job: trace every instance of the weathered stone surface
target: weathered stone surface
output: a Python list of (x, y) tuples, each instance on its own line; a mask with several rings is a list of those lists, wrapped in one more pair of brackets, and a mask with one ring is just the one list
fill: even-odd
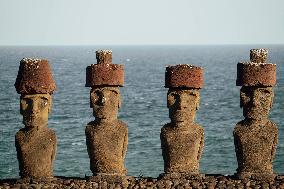
[(266, 63), (267, 58), (268, 54), (268, 51), (264, 49), (251, 49), (250, 52), (250, 62), (241, 62), (237, 64), (237, 76), (236, 85), (239, 86), (252, 86), (263, 87), (274, 86), (276, 83), (276, 64), (268, 63)]
[(17, 132), (16, 137), (16, 141), (17, 157), (19, 162), (20, 176), (23, 177), (31, 177), (35, 178), (48, 177), (53, 177), (53, 164), (55, 159), (56, 149), (56, 135), (54, 131), (50, 129), (46, 128), (41, 128), (38, 130), (37, 128), (31, 129), (24, 128)]
[(48, 114), (51, 108), (51, 95), (47, 94), (35, 94), (33, 95), (22, 95), (21, 98), (21, 111), (20, 111), (23, 116), (23, 122), (26, 127), (18, 131), (15, 137), (15, 143), (17, 152), (17, 156), (19, 163), (20, 175), (22, 178), (27, 177), (39, 178), (42, 177), (53, 177), (53, 163), (55, 159), (56, 149), (56, 136), (54, 131), (47, 128)]
[(133, 179), (133, 178), (126, 177), (127, 180), (119, 181), (114, 183), (112, 179), (110, 181), (96, 180), (98, 181), (87, 180), (80, 178), (68, 178), (66, 177), (58, 178), (52, 182), (48, 181), (29, 182), (23, 183), (19, 183), (17, 179), (12, 179), (0, 180), (0, 188), (30, 188), (34, 187), (49, 188), (109, 188), (175, 188), (208, 188), (212, 189), (217, 188), (260, 188), (283, 188), (284, 184), (284, 179), (282, 178), (273, 180), (272, 182), (261, 181), (250, 179), (243, 183), (239, 180), (231, 176), (217, 176), (207, 175), (201, 179), (186, 179), (182, 178), (178, 179), (156, 179), (147, 177), (147, 178), (142, 177)]
[(108, 50), (98, 50), (100, 51), (96, 51), (97, 63), (98, 64), (92, 64), (86, 68), (86, 87), (107, 86), (123, 86), (124, 82), (124, 66), (122, 65), (116, 64), (112, 64), (112, 52)]
[(203, 68), (191, 65), (183, 64), (179, 65), (170, 66), (166, 67), (165, 78), (165, 87), (168, 88), (182, 87), (193, 88), (199, 89), (203, 87)]
[(198, 108), (199, 100), (199, 90), (195, 89), (170, 89), (167, 98), (169, 113), (171, 119), (171, 123), (166, 124), (161, 130), (161, 134), (160, 136), (161, 140), (162, 156), (163, 154), (165, 176), (172, 175), (176, 173), (183, 173), (195, 175), (199, 173), (199, 160), (200, 160), (204, 145), (204, 131), (202, 127), (198, 124), (194, 123), (195, 113)]
[(91, 89), (90, 98), (90, 105), (93, 110), (93, 114), (95, 117), (95, 121), (90, 122), (87, 126), (85, 130), (87, 148), (90, 159), (90, 168), (94, 176), (99, 174), (120, 175), (118, 176), (125, 175), (127, 171), (124, 165), (124, 161), (126, 153), (128, 141), (128, 130), (127, 125), (123, 122), (117, 119), (118, 111), (120, 104), (120, 95), (118, 87), (95, 87)]
[(38, 59), (25, 58), (20, 61), (20, 65), (17, 77), (15, 84), (16, 91), (20, 94), (47, 94), (47, 93), (51, 94), (56, 89), (56, 85), (52, 75), (51, 69), (47, 60), (39, 59)]
[(272, 87), (242, 87), (240, 91), (240, 107), (243, 108), (243, 115), (244, 117), (256, 120), (261, 120), (268, 117), (269, 116), (269, 112), (273, 104), (274, 96), (274, 92)]
[(259, 63), (245, 62), (241, 62), (237, 64), (237, 76), (236, 85), (239, 86), (260, 86), (258, 87), (267, 86), (274, 86), (276, 83), (276, 64), (268, 63)]
[(56, 149), (56, 135), (54, 131), (47, 128), (48, 120), (48, 115), (51, 110), (52, 102), (51, 93), (56, 89), (56, 85), (53, 79), (50, 67), (47, 60), (24, 58), (26, 59), (21, 60), (17, 78), (15, 85), (17, 92), (21, 94), (20, 101), (20, 112), (23, 116), (23, 123), (26, 127), (17, 131), (15, 138), (15, 143), (19, 165), (20, 175), (23, 180), (30, 179), (45, 179), (53, 177), (53, 163), (55, 159)]
[(251, 62), (260, 63), (265, 63), (267, 61), (268, 51), (269, 50), (263, 49), (251, 49), (250, 52), (250, 60)]
[[(245, 180), (249, 178), (256, 180), (274, 180), (275, 175), (273, 172), (273, 167), (272, 162), (275, 156), (278, 139), (278, 130), (276, 124), (268, 119), (269, 113), (273, 103), (274, 96), (273, 87), (263, 87), (263, 85), (272, 86), (276, 83), (276, 78), (275, 71), (272, 72), (265, 72), (263, 68), (268, 68), (269, 64), (250, 63), (247, 65), (253, 67), (253, 70), (259, 70), (263, 71), (263, 77), (261, 77), (261, 72), (257, 73), (253, 71), (246, 73), (238, 71), (238, 77), (243, 78), (247, 78), (246, 82), (241, 84), (243, 85), (240, 92), (240, 104), (243, 109), (244, 120), (239, 122), (236, 126), (233, 133), (234, 137), (235, 149), (238, 162), (237, 174), (238, 178)], [(267, 54), (266, 52), (261, 50), (259, 52), (256, 50), (251, 51), (251, 56), (254, 54), (252, 59), (259, 59), (259, 61), (265, 61)], [(276, 70), (276, 65), (274, 65), (275, 70)], [(245, 70), (249, 71), (249, 69)]]
[(97, 64), (112, 64), (112, 51), (110, 50), (99, 50), (95, 52), (97, 53), (96, 54)]
[(204, 142), (204, 130), (199, 124), (192, 124), (187, 126), (190, 128), (181, 128), (168, 124), (162, 128), (161, 133), (161, 138), (163, 154), (164, 164), (164, 170), (166, 173), (177, 172), (186, 173), (190, 173), (194, 174), (199, 173), (199, 162), (203, 150)]
[(35, 94), (29, 95), (25, 94), (20, 96), (20, 112), (22, 116), (23, 114), (23, 123), (25, 127), (34, 128), (38, 128), (47, 126), (48, 120), (48, 115), (51, 110), (52, 102), (52, 98), (50, 94)]
[(119, 120), (117, 120), (110, 123), (105, 123), (107, 122), (101, 123), (96, 121), (88, 123), (85, 131), (86, 137), (86, 141), (88, 152), (90, 159), (90, 168), (94, 175), (98, 173), (116, 174), (121, 175), (125, 175), (127, 171), (124, 165), (124, 160), (126, 153), (128, 140), (127, 139), (128, 132), (127, 125)]
[(250, 177), (259, 178), (258, 180), (274, 179), (273, 168), (272, 162), (275, 156), (276, 148), (278, 140), (278, 130), (276, 124), (271, 121), (267, 120), (267, 122), (263, 124), (257, 121), (255, 122), (245, 119), (237, 124), (234, 130), (234, 134), (235, 148), (238, 164), (237, 175), (241, 178)]

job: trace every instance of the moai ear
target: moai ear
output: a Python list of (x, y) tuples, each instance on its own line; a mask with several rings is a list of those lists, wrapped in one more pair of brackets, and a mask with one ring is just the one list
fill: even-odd
[(50, 113), (52, 109), (52, 97), (51, 94), (48, 100), (48, 107), (49, 105), (48, 109), (48, 113)]
[(23, 115), (22, 106), (22, 102), (21, 104), (22, 99), (22, 95), (20, 98), (20, 114)]
[(118, 110), (121, 106), (122, 101), (119, 94), (118, 97), (119, 95), (118, 102)]
[(198, 93), (196, 105), (196, 110), (199, 110), (200, 104), (200, 95)]
[(270, 104), (270, 108), (272, 108), (274, 100), (274, 92), (272, 90), (272, 94)]
[(198, 97), (196, 104), (196, 110), (199, 110), (200, 104), (200, 98)]
[(93, 108), (92, 97), (91, 93), (92, 95), (92, 89), (89, 94), (90, 94), (89, 97), (90, 103), (89, 101), (90, 105), (90, 108)]
[(244, 95), (246, 95), (242, 92), (242, 88), (241, 87), (240, 94), (240, 108), (243, 108), (244, 100)]

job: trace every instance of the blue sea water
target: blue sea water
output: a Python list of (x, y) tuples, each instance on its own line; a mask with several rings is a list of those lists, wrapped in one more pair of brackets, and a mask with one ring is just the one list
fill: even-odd
[(205, 71), (205, 85), (201, 92), (201, 102), (196, 121), (204, 127), (206, 136), (205, 147), (200, 164), (201, 172), (211, 174), (234, 174), (237, 164), (234, 149), (232, 132), (236, 123), (243, 119), (242, 110), (239, 105), (239, 88), (235, 84), (237, 62), (249, 60), (249, 49), (254, 48), (269, 48), (269, 61), (277, 64), (277, 80), (278, 84), (275, 88), (275, 102), (270, 115), (271, 120), (278, 124), (279, 132), (279, 142), (274, 163), (274, 169), (276, 173), (284, 174), (284, 85), (284, 45), (247, 45), (245, 46), (102, 46), (50, 47), (0, 47), (0, 179), (18, 177), (18, 165), (14, 143), (14, 134), (24, 126), (21, 122), (22, 118), (19, 111), (19, 95), (15, 92), (14, 84), (18, 69), (20, 60), (25, 57), (31, 57), (44, 58), (50, 61), (58, 88), (53, 96), (53, 110), (49, 117), (49, 127), (56, 131), (58, 140), (57, 154), (54, 169), (54, 174), (59, 176), (72, 176), (83, 177), (91, 174), (85, 142), (84, 130), (87, 123), (94, 119), (89, 104), (89, 88), (84, 87), (85, 83), (85, 67), (96, 62), (95, 53), (96, 49), (113, 49), (113, 63), (125, 64), (125, 85), (121, 90), (123, 101), (119, 114), (119, 118), (127, 123), (129, 128), (129, 141), (127, 154), (125, 162), (129, 175), (140, 176), (157, 176), (163, 172), (163, 162), (161, 153), (159, 136), (161, 127), (169, 121), (166, 100), (167, 89), (164, 88), (164, 74), (166, 65), (183, 64), (191, 64), (204, 67)]

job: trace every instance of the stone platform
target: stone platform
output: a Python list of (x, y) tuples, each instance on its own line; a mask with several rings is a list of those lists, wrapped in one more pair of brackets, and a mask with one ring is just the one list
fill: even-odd
[(13, 188), (18, 189), (26, 189), (31, 188), (35, 189), (44, 188), (48, 189), (49, 188), (59, 189), (64, 188), (68, 189), (73, 188), (96, 188), (100, 189), (123, 188), (194, 188), (198, 189), (209, 188), (209, 189), (218, 188), (228, 189), (233, 188), (261, 188), (265, 189), (272, 188), (280, 188), (284, 189), (284, 175), (278, 176), (272, 182), (249, 180), (239, 180), (232, 176), (214, 175), (204, 175), (204, 176), (193, 178), (181, 178), (167, 179), (144, 177), (125, 177), (126, 179), (119, 180), (113, 179), (108, 180), (104, 179), (93, 181), (89, 179), (80, 178), (64, 177), (55, 177), (55, 179), (45, 180), (28, 180), (6, 179), (0, 180), (0, 188), (7, 189)]

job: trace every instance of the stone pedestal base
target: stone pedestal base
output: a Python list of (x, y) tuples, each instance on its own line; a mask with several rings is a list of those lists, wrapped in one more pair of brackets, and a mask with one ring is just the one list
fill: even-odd
[(108, 174), (101, 173), (97, 174), (93, 176), (89, 176), (87, 177), (86, 175), (86, 179), (87, 181), (96, 182), (104, 182), (104, 181), (108, 183), (123, 183), (127, 184), (133, 180), (135, 180), (134, 177), (122, 175), (114, 174)]
[(269, 173), (254, 173), (244, 172), (242, 173), (236, 173), (235, 176), (239, 179), (243, 180), (245, 179), (249, 179), (261, 181), (268, 181), (266, 182), (274, 181), (274, 180), (277, 175), (272, 173), (271, 174)]
[(40, 182), (45, 183), (49, 183), (57, 180), (58, 179), (54, 177), (50, 177), (36, 178), (32, 178), (26, 177), (24, 178), (19, 179), (18, 178), (17, 183), (31, 183), (29, 184), (38, 183), (42, 183)]
[(161, 179), (167, 180), (174, 179), (178, 179), (183, 178), (189, 180), (199, 180), (205, 178), (205, 174), (193, 173), (163, 173), (161, 174), (160, 174), (158, 178)]

